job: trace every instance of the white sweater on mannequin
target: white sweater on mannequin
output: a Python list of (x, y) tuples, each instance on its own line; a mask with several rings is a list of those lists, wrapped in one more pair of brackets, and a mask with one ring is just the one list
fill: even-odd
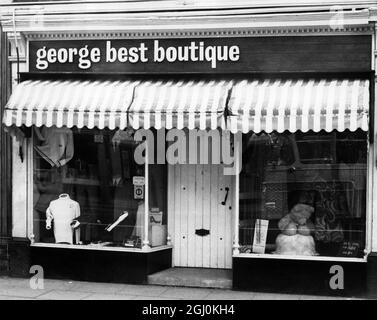
[[(73, 244), (73, 229), (71, 225), (73, 220), (80, 216), (80, 208), (79, 203), (71, 199), (68, 194), (61, 194), (58, 199), (51, 201), (46, 211), (46, 228), (49, 229), (51, 228), (51, 221), (54, 220), (54, 235), (56, 243), (66, 243)], [(76, 230), (76, 244), (79, 243), (79, 230)]]

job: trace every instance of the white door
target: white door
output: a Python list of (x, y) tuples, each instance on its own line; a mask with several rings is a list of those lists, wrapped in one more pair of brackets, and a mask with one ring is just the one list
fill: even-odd
[(231, 268), (232, 260), (232, 230), (231, 226), (232, 220), (232, 176), (223, 176), (223, 165), (194, 165), (186, 164), (170, 166), (169, 171), (169, 230), (174, 248), (174, 265), (184, 267), (221, 268)]

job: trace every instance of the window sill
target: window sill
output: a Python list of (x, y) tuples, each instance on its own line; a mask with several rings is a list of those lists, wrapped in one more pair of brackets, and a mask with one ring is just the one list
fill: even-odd
[(64, 249), (81, 250), (94, 250), (101, 251), (124, 252), (147, 253), (170, 249), (173, 247), (168, 245), (153, 247), (145, 249), (136, 248), (118, 247), (112, 247), (98, 246), (92, 245), (94, 246), (86, 245), (72, 245), (66, 244), (44, 243), (34, 243), (30, 245), (32, 246), (31, 247), (54, 248)]
[(291, 260), (314, 261), (324, 261), (345, 262), (352, 262), (365, 263), (367, 262), (367, 258), (343, 257), (320, 256), (290, 256), (286, 255), (268, 254), (243, 253), (239, 253), (241, 254), (233, 254), (233, 258), (247, 258), (264, 259), (287, 260)]

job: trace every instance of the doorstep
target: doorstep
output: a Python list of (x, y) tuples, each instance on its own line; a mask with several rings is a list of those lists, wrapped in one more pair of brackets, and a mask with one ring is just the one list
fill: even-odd
[(232, 269), (220, 269), (198, 268), (185, 268), (175, 267), (152, 274), (148, 276), (148, 284), (170, 286), (193, 287), (213, 288), (228, 289), (232, 288)]

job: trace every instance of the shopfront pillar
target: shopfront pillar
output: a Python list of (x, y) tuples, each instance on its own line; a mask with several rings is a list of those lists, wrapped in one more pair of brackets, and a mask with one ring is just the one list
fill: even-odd
[(145, 146), (146, 144), (145, 151), (145, 187), (144, 185), (145, 191), (145, 198), (144, 202), (145, 202), (144, 206), (145, 210), (144, 225), (144, 236), (142, 249), (147, 251), (150, 247), (149, 240), (149, 171), (148, 156), (149, 158), (148, 152), (149, 152), (148, 148), (148, 144), (146, 141)]
[[(12, 137), (12, 175), (13, 179), (12, 200), (12, 210), (13, 214), (12, 218), (13, 222), (12, 227), (12, 237), (23, 238), (28, 238), (28, 218), (30, 215), (27, 210), (28, 192), (28, 167), (29, 163), (28, 154), (28, 150), (29, 146), (27, 137), (19, 139)], [(9, 36), (11, 52), (9, 57), (11, 72), (11, 85), (13, 89), (16, 86), (19, 80), (19, 72), (27, 72), (25, 41), (18, 32), (16, 35), (13, 34)]]

